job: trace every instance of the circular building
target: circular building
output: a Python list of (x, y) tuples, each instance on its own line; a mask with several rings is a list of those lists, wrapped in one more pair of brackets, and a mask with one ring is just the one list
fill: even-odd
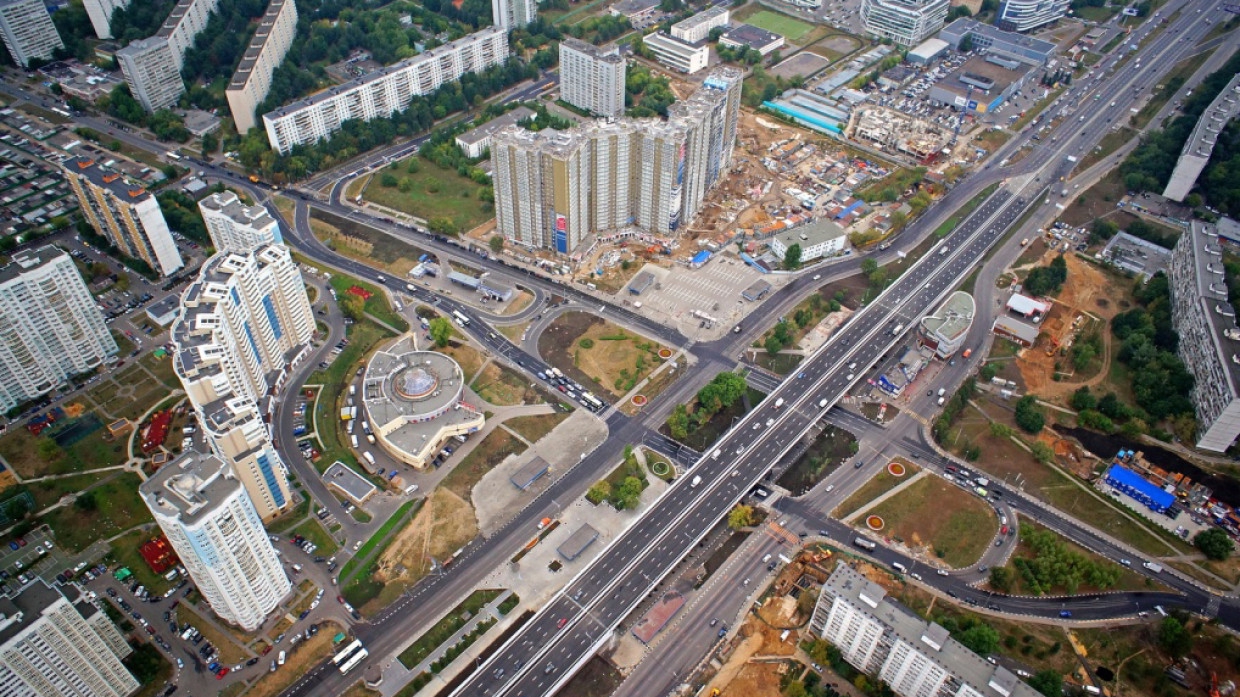
[(483, 413), (461, 400), (464, 387), (463, 372), (455, 360), (443, 354), (416, 349), (413, 336), (400, 338), (386, 349), (376, 352), (367, 364), (362, 385), (362, 400), (377, 445), (397, 460), (417, 468), (424, 468), (439, 454), (446, 440), (454, 436), (474, 432), (483, 426)]
[(962, 346), (972, 323), (975, 312), (975, 301), (969, 293), (962, 291), (954, 291), (937, 310), (920, 321), (920, 337), (923, 344), (932, 349), (939, 358), (946, 359), (955, 354)]

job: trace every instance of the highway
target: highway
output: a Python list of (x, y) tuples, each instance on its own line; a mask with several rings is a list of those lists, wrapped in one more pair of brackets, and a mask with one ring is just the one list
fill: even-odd
[[(1100, 72), (1079, 91), (1107, 107), (1076, 109), (1067, 106), (1052, 116), (1064, 118), (1051, 137), (1015, 168), (1034, 175), (1031, 182), (1005, 185), (812, 356), (803, 362), (802, 368), (734, 427), (700, 463), (584, 570), (456, 691), (456, 695), (539, 695), (553, 692), (605, 642), (610, 632), (801, 436), (866, 370), (897, 343), (906, 329), (958, 284), (1036, 199), (1062, 195), (1050, 191), (1075, 165), (1066, 157), (1080, 155), (1103, 135), (1116, 115), (1124, 113), (1142, 88), (1157, 79), (1149, 65), (1171, 66), (1180, 52), (1196, 42), (1207, 26), (1199, 13), (1186, 13), (1139, 52), (1148, 67), (1142, 72), (1137, 59), (1104, 81)], [(1106, 604), (1088, 597), (1072, 599), (1085, 614)], [(1185, 597), (1162, 593), (1157, 602), (1182, 604)], [(1154, 27), (1146, 26), (1130, 40), (1139, 41)], [(1046, 601), (1029, 601), (1045, 609)], [(1173, 14), (1177, 4), (1163, 9)], [(1074, 540), (1086, 533), (1076, 529)]]

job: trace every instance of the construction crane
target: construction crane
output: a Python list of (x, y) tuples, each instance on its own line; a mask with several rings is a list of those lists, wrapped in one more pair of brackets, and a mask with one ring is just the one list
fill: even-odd
[(960, 118), (958, 120), (950, 142), (950, 146), (955, 146), (958, 140), (958, 138), (965, 116), (970, 109), (969, 105), (971, 101), (971, 96), (974, 89), (974, 85), (968, 83), (965, 103), (961, 110)]

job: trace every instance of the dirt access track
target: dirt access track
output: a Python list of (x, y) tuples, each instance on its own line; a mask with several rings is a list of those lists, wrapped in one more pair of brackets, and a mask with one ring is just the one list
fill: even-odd
[[(1059, 294), (1053, 301), (1052, 309), (1042, 321), (1038, 340), (1034, 347), (1020, 352), (1016, 361), (1026, 392), (1037, 395), (1044, 400), (1065, 403), (1072, 392), (1084, 385), (1094, 386), (1106, 379), (1110, 368), (1112, 338), (1110, 331), (1110, 321), (1117, 314), (1132, 308), (1129, 289), (1116, 286), (1119, 280), (1074, 254), (1066, 254), (1067, 280)], [(1067, 347), (1076, 332), (1092, 328), (1103, 336), (1102, 366), (1087, 379), (1077, 380), (1070, 375), (1059, 381), (1053, 380), (1057, 360), (1063, 366), (1070, 366), (1070, 359), (1053, 350), (1048, 354), (1054, 340)], [(1082, 318), (1074, 329), (1073, 324), (1078, 317)], [(1049, 253), (1042, 261), (1051, 259)]]

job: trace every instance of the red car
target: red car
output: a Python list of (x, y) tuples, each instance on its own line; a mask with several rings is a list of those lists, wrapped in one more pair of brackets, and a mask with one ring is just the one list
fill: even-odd
[(271, 644), (266, 644), (268, 645), (265, 645), (261, 652), (261, 655), (267, 655), (272, 649), (273, 648)]
[(343, 604), (344, 602), (344, 600), (342, 596), (340, 595), (338, 595), (336, 599), (337, 599), (338, 603)]
[(222, 667), (216, 674), (217, 680), (222, 680), (230, 671), (230, 669), (226, 667)]
[(565, 627), (568, 621), (567, 618), (562, 618), (558, 620), (557, 624), (557, 628), (561, 629)]

